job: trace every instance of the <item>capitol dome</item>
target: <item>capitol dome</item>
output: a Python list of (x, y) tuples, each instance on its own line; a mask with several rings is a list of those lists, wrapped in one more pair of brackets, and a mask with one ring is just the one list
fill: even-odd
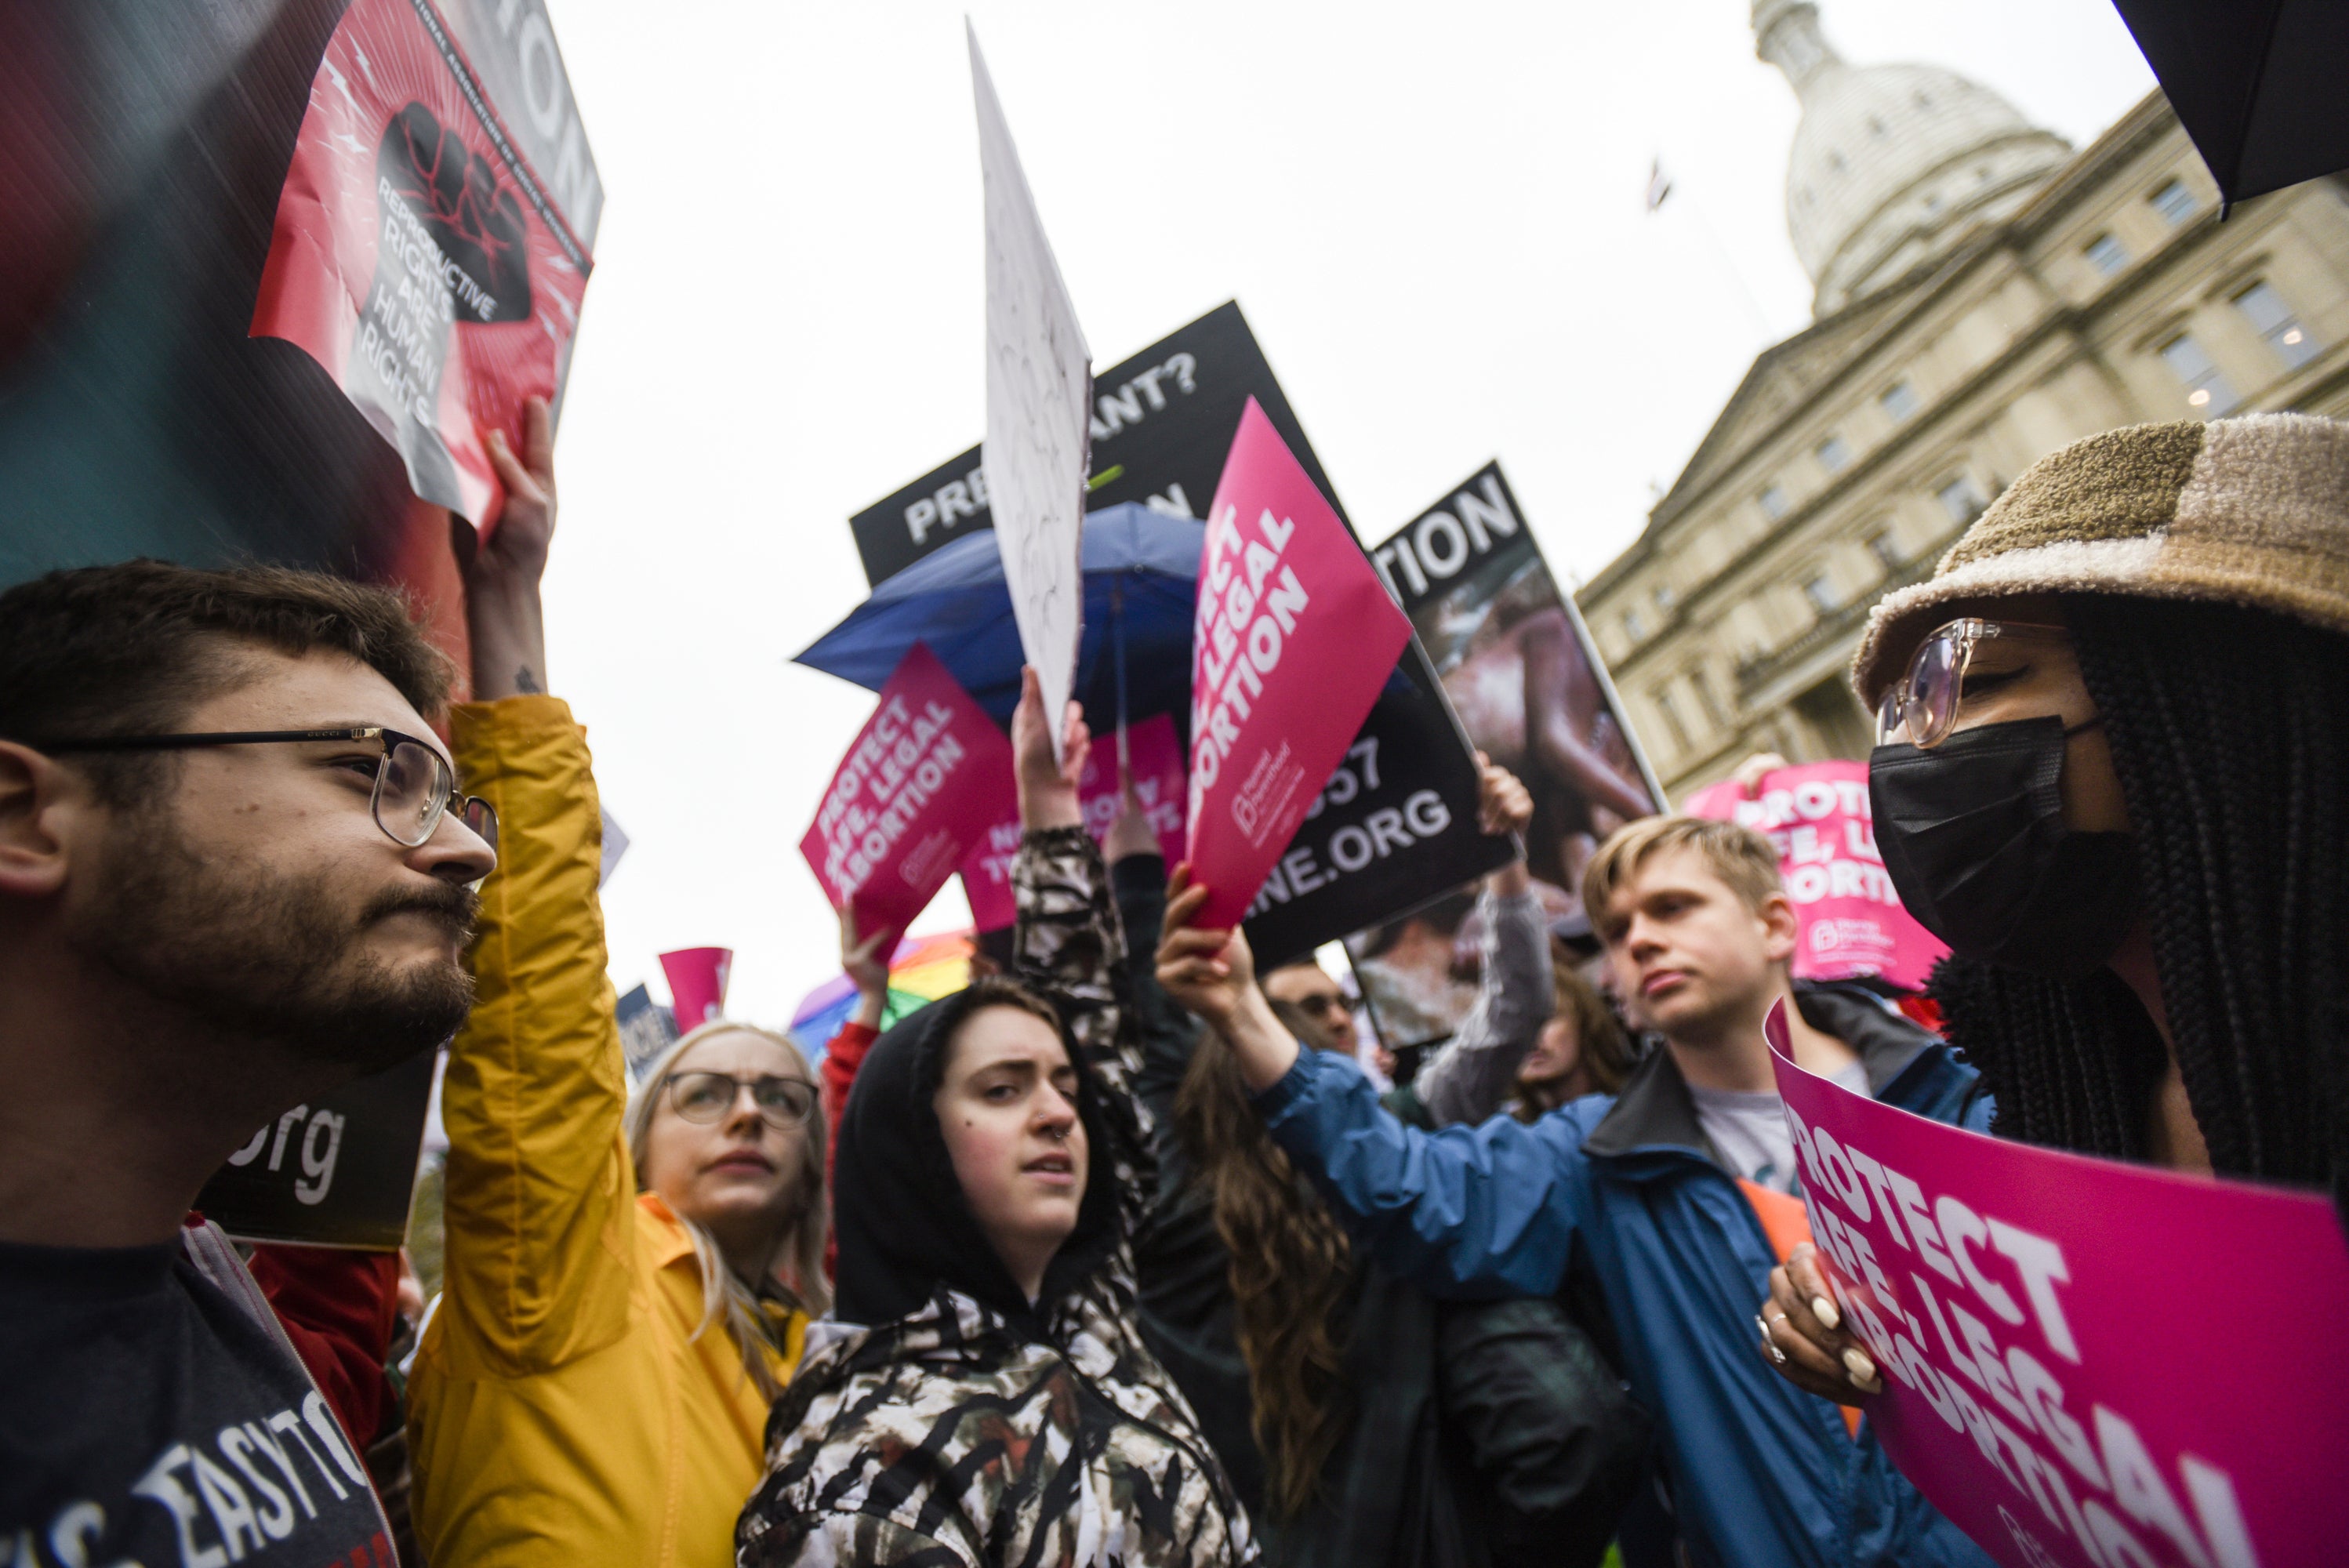
[(1789, 233), (1798, 257), (1816, 286), (1814, 314), (1822, 317), (1940, 254), (1977, 221), (2006, 217), (2072, 155), (2068, 143), (2049, 130), (2033, 126), (1999, 95), (1949, 70), (1920, 65), (1851, 66), (1837, 56), (1820, 33), (1816, 8), (1807, 0), (1754, 0), (1753, 19), (1758, 56), (1781, 68), (1801, 99), (1802, 116), (1793, 144), (1786, 185)]

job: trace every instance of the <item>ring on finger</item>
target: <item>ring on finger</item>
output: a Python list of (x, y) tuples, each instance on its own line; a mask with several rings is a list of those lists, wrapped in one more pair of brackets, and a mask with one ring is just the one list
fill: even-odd
[(1785, 1353), (1775, 1344), (1771, 1325), (1757, 1313), (1754, 1319), (1756, 1328), (1760, 1331), (1765, 1351), (1775, 1365), (1785, 1365), (1786, 1361)]

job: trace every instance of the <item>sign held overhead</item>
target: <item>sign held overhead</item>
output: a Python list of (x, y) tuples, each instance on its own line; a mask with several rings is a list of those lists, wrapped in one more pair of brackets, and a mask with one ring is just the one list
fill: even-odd
[[(1000, 538), (1001, 557), (1027, 662), (1038, 671), (1047, 714), (1063, 712), (1072, 687), (1081, 625), (1081, 540), (1090, 438), (1091, 356), (1030, 191), (976, 36), (967, 23), (984, 187), (986, 254), (987, 426), (981, 458), (985, 485)], [(1050, 725), (1056, 758), (1062, 742), (1058, 720)]]

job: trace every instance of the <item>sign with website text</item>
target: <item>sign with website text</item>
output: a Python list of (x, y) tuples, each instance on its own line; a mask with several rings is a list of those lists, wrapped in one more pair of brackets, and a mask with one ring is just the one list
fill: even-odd
[(2200, 1179), (2025, 1146), (1952, 1129), (1855, 1095), (1792, 1064), (1782, 1010), (1768, 1026), (1812, 1224), (1847, 1321), (1878, 1360), (1886, 1387), (1868, 1412), (1889, 1456), (1936, 1506), (2008, 1568), (2271, 1568), (2338, 1562), (2349, 1533), (2349, 1359), (2339, 1354), (2342, 1326), (2349, 1321), (2349, 1257), (2332, 1203), (2320, 1196), (2232, 1181)]
[(902, 931), (925, 908), (970, 850), (1016, 802), (1010, 744), (926, 645), (917, 642), (880, 691), (874, 714), (853, 743), (823, 796), (814, 823), (802, 841), (802, 851), (835, 908), (854, 904), (860, 931)]
[[(1092, 473), (1086, 504), (1093, 509), (1136, 501), (1175, 515), (1198, 518), (1213, 492), (1244, 406), (1253, 397), (1324, 495), (1334, 493), (1237, 304), (1228, 302), (1093, 378), (1090, 424)], [(929, 552), (966, 534), (994, 526), (980, 449), (974, 447), (851, 518), (851, 526), (869, 583), (875, 585)]]
[(1245, 409), (1211, 508), (1202, 554), (1194, 643), (1186, 855), (1195, 878), (1212, 889), (1196, 920), (1207, 927), (1231, 926), (1241, 919), (1360, 729), (1412, 634), (1344, 524), (1252, 400)]
[(1830, 759), (1765, 773), (1750, 798), (1732, 779), (1698, 790), (1682, 804), (1686, 815), (1734, 820), (1769, 837), (1779, 852), (1781, 873), (1799, 920), (1799, 944), (1791, 967), (1795, 977), (1825, 980), (1878, 978), (1908, 990), (1921, 991), (1932, 967), (1949, 950), (1902, 906), (1875, 841), (1866, 762)]
[[(1185, 792), (1183, 757), (1172, 715), (1160, 714), (1132, 723), (1128, 730), (1129, 764), (1135, 792), (1170, 867), (1180, 858), (1184, 848)], [(1022, 834), (1016, 812), (992, 827), (959, 870), (977, 931), (1001, 930), (1016, 923), (1016, 905), (1010, 877)], [(1097, 841), (1105, 838), (1120, 810), (1120, 779), (1114, 732), (1095, 738), (1078, 787), (1084, 823)]]
[[(519, 449), (525, 397), (558, 399), (591, 266), (587, 239), (602, 193), (543, 9), (533, 7), (512, 73), (478, 71), (460, 37), (429, 0), (355, 0), (335, 30), (319, 65), (279, 203), (250, 332), (293, 341), (319, 363), (404, 460), (414, 494), (487, 527), (503, 503), (484, 445), (486, 430), (502, 428)], [(495, 100), (489, 79), (508, 73), (520, 101)], [(498, 32), (477, 21), (474, 36)]]
[(207, 1181), (195, 1208), (239, 1240), (391, 1251), (403, 1243), (434, 1075), (436, 1052), (426, 1050), (399, 1064), (288, 1110), (261, 1128)]

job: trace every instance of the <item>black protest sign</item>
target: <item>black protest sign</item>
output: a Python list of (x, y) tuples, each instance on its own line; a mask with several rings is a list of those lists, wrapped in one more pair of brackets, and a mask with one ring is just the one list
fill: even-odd
[[(1328, 496), (1332, 490), (1236, 302), (1228, 302), (1094, 378), (1090, 508), (1137, 501), (1188, 518), (1201, 515), (1214, 492), (1246, 402), (1253, 396), (1317, 486)], [(849, 520), (869, 583), (876, 585), (920, 558), (967, 533), (993, 526), (978, 448), (974, 447)]]
[(294, 1107), (257, 1130), (207, 1181), (195, 1206), (237, 1239), (389, 1251), (402, 1244), (438, 1053), (425, 1051), (381, 1073), (358, 1080), (311, 1103)]
[[(1491, 462), (1374, 550), (1372, 560), (1407, 612), (1470, 742), (1521, 779), (1534, 798), (1535, 814), (1525, 836), (1527, 864), (1554, 926), (1572, 928), (1581, 922), (1578, 886), (1581, 866), (1599, 841), (1625, 821), (1661, 810), (1663, 799), (1571, 597), (1552, 578), (1498, 464)], [(1432, 906), (1416, 917), (1422, 931), (1399, 922), (1363, 932), (1348, 945), (1382, 1037), (1392, 1046), (1418, 1044), (1451, 1034), (1474, 995), (1453, 974), (1454, 937), (1470, 905), (1464, 897)]]
[(1475, 764), (1425, 652), (1415, 635), (1349, 751), (1250, 906), (1243, 925), (1260, 970), (1305, 956), (1321, 944), (1377, 923), (1392, 920), (1516, 858), (1513, 840), (1484, 834), (1477, 824), (1478, 777)]

